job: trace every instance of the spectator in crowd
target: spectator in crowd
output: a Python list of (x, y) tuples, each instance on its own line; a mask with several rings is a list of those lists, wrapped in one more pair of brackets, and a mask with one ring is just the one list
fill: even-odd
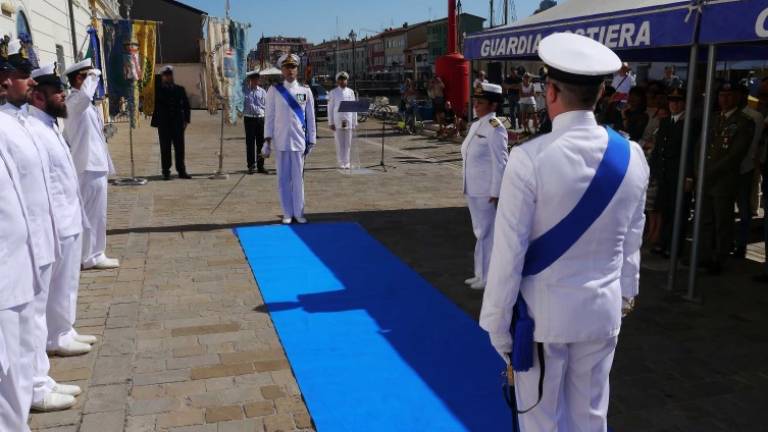
[(437, 134), (438, 138), (445, 134), (445, 85), (440, 77), (436, 76), (430, 80), (429, 91), (432, 104), (434, 111), (435, 118), (438, 124), (439, 129)]
[(712, 126), (708, 132), (709, 136), (704, 177), (702, 180), (704, 192), (701, 205), (702, 211), (701, 217), (702, 227), (700, 247), (701, 266), (713, 274), (719, 274), (728, 257), (732, 245), (734, 220), (733, 211), (738, 189), (740, 165), (749, 152), (754, 132), (754, 122), (739, 109), (735, 83), (726, 82), (721, 85), (718, 91), (719, 112), (714, 115)]
[[(763, 78), (758, 87), (757, 93), (758, 103), (758, 111), (765, 116), (768, 123), (768, 78)], [(768, 163), (766, 163), (766, 153), (768, 144), (765, 138), (759, 151), (760, 157), (762, 180), (761, 188), (764, 194), (768, 189)], [(768, 251), (768, 199), (764, 196), (762, 202), (764, 213), (764, 246), (766, 251)], [(768, 283), (768, 258), (766, 258), (762, 272), (754, 277), (754, 281), (761, 283)], [(764, 130), (768, 130), (768, 126)]]
[(406, 94), (411, 91), (413, 86), (410, 78), (406, 78), (404, 82), (400, 86), (400, 102), (399, 107), (400, 111), (405, 111), (406, 107)]
[(636, 142), (640, 142), (646, 127), (649, 121), (649, 117), (646, 111), (647, 103), (646, 91), (641, 87), (634, 87), (629, 91), (628, 102), (620, 112), (621, 121), (617, 127), (628, 134), (631, 140)]
[(634, 75), (628, 63), (625, 62), (617, 73), (614, 74), (611, 86), (617, 91), (614, 96), (614, 100), (622, 102), (627, 101), (630, 91), (636, 84)]
[[(526, 73), (523, 77), (521, 86), (520, 99), (521, 114), (524, 131), (530, 134), (538, 130), (538, 119), (536, 115), (537, 108), (536, 104), (534, 83), (532, 82), (530, 74)], [(534, 127), (533, 132), (530, 128), (530, 122), (533, 121)]]
[(752, 205), (751, 201), (755, 172), (759, 172), (760, 166), (758, 149), (763, 133), (765, 119), (761, 113), (748, 106), (749, 88), (743, 84), (739, 84), (735, 90), (738, 101), (738, 106), (745, 115), (751, 119), (754, 129), (749, 150), (742, 162), (739, 171), (738, 198), (739, 220), (736, 247), (733, 252), (733, 256), (737, 258), (744, 258), (746, 254), (746, 247), (749, 242), (750, 227), (752, 216)]
[(486, 77), (486, 73), (484, 70), (480, 70), (476, 78), (473, 83), (473, 89), (476, 88), (483, 83), (488, 83), (488, 81)]
[(266, 91), (259, 85), (260, 77), (258, 71), (251, 71), (246, 74), (246, 81), (244, 101), (244, 122), (247, 164), (247, 172), (250, 174), (257, 172), (266, 174), (267, 172), (264, 166), (264, 158), (261, 153), (263, 148), (264, 140), (264, 124), (266, 101)]
[(676, 71), (674, 65), (667, 65), (664, 70), (664, 77), (662, 81), (663, 85), (668, 89), (676, 88), (680, 88), (682, 86), (682, 82), (680, 78), (676, 75)]
[[(680, 161), (682, 156), (683, 130), (684, 121), (687, 114), (686, 109), (685, 91), (680, 87), (675, 87), (670, 90), (667, 97), (668, 101), (668, 111), (660, 108), (661, 113), (658, 130), (655, 135), (653, 148), (650, 159), (651, 177), (651, 183), (655, 183), (657, 188), (654, 209), (661, 216), (661, 234), (659, 242), (652, 251), (669, 257), (673, 232), (675, 207)], [(683, 203), (681, 218), (683, 222), (687, 221), (693, 186), (693, 154), (694, 144), (698, 140), (690, 139), (688, 148)], [(682, 228), (680, 242), (684, 239), (686, 230)], [(699, 134), (691, 134), (692, 137)]]
[(458, 117), (456, 115), (453, 109), (450, 101), (446, 101), (445, 106), (444, 121), (446, 125), (445, 131), (443, 135), (444, 138), (451, 138), (458, 135), (459, 133)]
[(616, 106), (612, 99), (616, 89), (610, 86), (606, 86), (602, 96), (601, 97), (596, 106), (595, 113), (596, 118), (599, 124), (613, 126), (611, 122), (613, 119), (612, 113), (616, 110)]
[(513, 129), (517, 130), (519, 121), (519, 113), (520, 109), (519, 105), (522, 80), (517, 73), (517, 69), (513, 68), (510, 73), (503, 82), (503, 86), (506, 92), (506, 95), (508, 100), (510, 121)]

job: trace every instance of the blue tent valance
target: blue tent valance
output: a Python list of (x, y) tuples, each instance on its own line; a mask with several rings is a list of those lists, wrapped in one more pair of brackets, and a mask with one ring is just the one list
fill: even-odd
[(717, 44), (741, 42), (768, 41), (768, 0), (718, 0), (708, 2), (704, 5), (701, 21), (701, 28), (699, 40), (701, 44)]

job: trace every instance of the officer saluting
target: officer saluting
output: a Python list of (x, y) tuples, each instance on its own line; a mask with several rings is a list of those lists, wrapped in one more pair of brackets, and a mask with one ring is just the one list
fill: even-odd
[(284, 213), (282, 220), (283, 224), (290, 224), (294, 217), (298, 223), (307, 223), (304, 213), (304, 194), (303, 171), (305, 159), (316, 142), (316, 129), (312, 89), (300, 85), (296, 79), (299, 59), (295, 54), (285, 54), (277, 62), (282, 71), (284, 82), (271, 86), (267, 93), (265, 129), (265, 138), (266, 144), (263, 150), (264, 157), (269, 157), (274, 144), (279, 194)]
[[(644, 207), (649, 171), (642, 149), (611, 130), (599, 127), (592, 112), (604, 88), (604, 77), (620, 69), (621, 61), (610, 49), (591, 39), (573, 34), (559, 33), (544, 38), (539, 45), (539, 55), (549, 68), (546, 96), (548, 112), (553, 121), (553, 132), (512, 149), (503, 179), (495, 229), (494, 246), (480, 320), (481, 327), (488, 331), (495, 349), (515, 368), (517, 409), (535, 408), (519, 416), (521, 431), (606, 431), (609, 377), (623, 312), (628, 312), (638, 291), (640, 252), (644, 222)], [(515, 351), (509, 330), (515, 302), (518, 315), (526, 309), (535, 323), (529, 340), (521, 338), (526, 327), (515, 328)], [(526, 373), (520, 361), (527, 351), (531, 367)], [(539, 394), (539, 378), (544, 384)]]
[(508, 143), (507, 130), (497, 118), (495, 113), (498, 106), (503, 101), (502, 87), (496, 84), (480, 83), (475, 89), (475, 98), (474, 109), (479, 119), (472, 124), (461, 148), (463, 162), (463, 191), (466, 197), (472, 221), (472, 228), (477, 240), (474, 255), (474, 277), (464, 281), (474, 289), (484, 289), (493, 243), (493, 231), (501, 182), (508, 157), (507, 147)]
[(329, 97), (328, 110), (329, 108), (328, 120), (330, 129), (334, 132), (337, 152), (337, 160), (340, 168), (347, 169), (351, 168), (350, 161), (350, 153), (352, 141), (353, 131), (357, 126), (357, 114), (349, 112), (338, 112), (342, 101), (355, 101), (356, 97), (355, 92), (347, 86), (349, 75), (343, 71), (336, 74), (336, 79), (338, 86), (329, 93)]

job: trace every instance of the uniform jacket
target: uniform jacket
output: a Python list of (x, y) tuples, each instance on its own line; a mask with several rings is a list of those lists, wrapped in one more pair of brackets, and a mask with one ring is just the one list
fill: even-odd
[[(661, 120), (656, 134), (654, 147), (650, 157), (651, 178), (658, 182), (659, 190), (657, 194), (657, 201), (664, 205), (674, 205), (683, 140), (683, 133), (685, 113), (675, 123), (671, 117)], [(693, 158), (695, 145), (698, 141), (699, 135), (692, 129), (689, 142), (686, 166), (686, 177), (694, 178), (694, 162)]]
[(85, 171), (108, 174), (114, 174), (115, 170), (103, 131), (103, 121), (102, 116), (97, 107), (92, 104), (93, 96), (98, 86), (99, 76), (89, 75), (85, 80), (80, 89), (72, 89), (66, 100), (68, 116), (64, 121), (64, 137), (69, 145), (73, 161), (80, 177)]
[(742, 162), (740, 168), (740, 173), (745, 174), (755, 169), (755, 164), (754, 160), (758, 156), (760, 144), (763, 138), (763, 134), (765, 119), (761, 113), (748, 106), (742, 109), (742, 112), (753, 121), (755, 128), (754, 126), (753, 138), (747, 155)]
[(752, 142), (754, 130), (754, 122), (737, 108), (730, 116), (726, 116), (721, 113), (716, 113), (712, 119), (712, 126), (710, 130), (706, 158), (704, 182), (704, 190), (709, 194), (715, 196), (726, 196), (735, 194), (738, 188), (738, 181), (741, 163), (748, 153)]
[(508, 158), (508, 137), (507, 130), (496, 117), (494, 113), (489, 113), (472, 124), (467, 136), (462, 145), (461, 150), (463, 161), (463, 191), (465, 195), (481, 197), (499, 197), (503, 174)]
[(606, 130), (596, 124), (593, 112), (572, 110), (553, 119), (553, 132), (512, 149), (504, 175), (495, 227), (494, 246), (479, 324), (494, 337), (508, 338), (513, 306), (520, 291), (535, 322), (534, 340), (547, 343), (569, 343), (599, 340), (615, 336), (620, 332), (622, 297), (630, 298), (638, 295), (640, 254), (644, 224), (644, 209), (649, 170), (643, 151), (636, 143), (632, 143), (630, 161), (624, 180), (606, 209), (578, 241), (552, 265), (537, 275), (520, 278), (529, 243), (551, 229), (567, 215), (581, 198), (590, 183), (607, 147), (608, 137)]
[(27, 219), (29, 223), (35, 262), (38, 266), (43, 266), (53, 263), (59, 255), (58, 240), (53, 213), (52, 189), (50, 182), (50, 160), (46, 148), (35, 142), (25, 126), (29, 120), (26, 112), (21, 112), (15, 117), (4, 116), (0, 141), (7, 140), (5, 146), (8, 155), (13, 161), (18, 171), (20, 188), (23, 195), (26, 206)]
[(267, 93), (267, 104), (265, 122), (265, 139), (272, 138), (272, 149), (279, 151), (304, 151), (307, 142), (313, 144), (316, 140), (316, 127), (312, 89), (301, 85), (296, 81), (289, 83), (285, 81), (284, 86), (304, 110), (306, 122), (306, 138), (303, 125), (280, 93), (276, 90), (274, 86), (270, 87)]
[[(29, 224), (26, 211), (26, 204), (20, 184), (20, 176), (16, 165), (8, 151), (8, 136), (5, 132), (8, 122), (13, 120), (0, 113), (0, 222), (0, 276), (0, 310), (9, 309), (30, 302), (34, 298), (35, 292), (33, 281), (37, 272), (37, 267), (34, 262)], [(0, 351), (4, 351), (4, 345), (0, 347)], [(4, 367), (8, 365), (0, 359)], [(4, 342), (0, 337), (0, 345)], [(0, 336), (3, 331), (0, 327)]]
[(50, 166), (50, 186), (55, 224), (59, 237), (66, 237), (79, 234), (83, 231), (84, 211), (80, 194), (77, 173), (68, 147), (59, 130), (55, 119), (43, 111), (31, 106), (27, 123), (27, 129), (37, 143), (48, 151)]
[(151, 121), (151, 126), (159, 128), (183, 128), (185, 123), (191, 123), (191, 113), (189, 101), (184, 87), (175, 84), (168, 86), (159, 84), (156, 90), (156, 97), (155, 106)]
[(335, 126), (340, 129), (344, 128), (343, 121), (346, 120), (347, 128), (353, 129), (357, 127), (357, 113), (339, 113), (338, 111), (342, 101), (356, 101), (356, 96), (353, 90), (347, 87), (343, 89), (339, 87), (335, 87), (329, 94), (328, 109), (329, 109), (328, 122), (330, 126)]

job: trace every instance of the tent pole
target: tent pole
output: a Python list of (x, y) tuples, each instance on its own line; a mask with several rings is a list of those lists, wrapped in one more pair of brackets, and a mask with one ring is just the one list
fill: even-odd
[(474, 68), (475, 60), (469, 60), (470, 68), (468, 76), (469, 84), (469, 91), (468, 104), (466, 116), (467, 122), (467, 131), (472, 123), (473, 117), (472, 113), (473, 109), (473, 104), (472, 97), (474, 93), (474, 90), (472, 86), (473, 82), (472, 76)]
[(704, 111), (701, 132), (702, 130), (702, 137), (700, 143), (699, 159), (696, 186), (696, 197), (694, 221), (692, 250), (690, 264), (688, 283), (688, 291), (685, 299), (693, 301), (695, 292), (696, 274), (698, 265), (702, 206), (702, 200), (704, 192), (704, 179), (707, 148), (712, 110), (714, 99), (714, 83), (716, 68), (716, 59), (717, 45), (709, 45), (708, 50), (708, 59), (706, 81)]
[(682, 219), (685, 177), (687, 165), (687, 156), (689, 151), (691, 131), (693, 100), (695, 93), (695, 82), (698, 56), (698, 44), (694, 43), (691, 47), (688, 68), (686, 99), (686, 114), (684, 119), (681, 152), (681, 156), (679, 164), (679, 173), (676, 188), (674, 217), (673, 224), (673, 232), (671, 246), (670, 266), (668, 275), (667, 290), (672, 292), (675, 287), (677, 272), (677, 267), (680, 245), (680, 236), (685, 224)]

